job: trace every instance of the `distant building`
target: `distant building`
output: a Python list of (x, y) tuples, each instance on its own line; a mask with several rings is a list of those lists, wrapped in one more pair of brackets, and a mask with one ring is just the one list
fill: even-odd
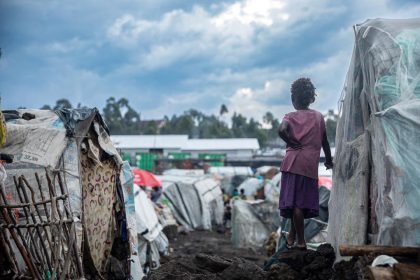
[(223, 139), (188, 139), (186, 146), (181, 149), (185, 152), (190, 153), (193, 158), (197, 158), (201, 154), (224, 154), (228, 158), (249, 158), (253, 156), (260, 148), (257, 138), (225, 138)]
[(114, 144), (121, 152), (126, 159), (134, 162), (139, 155), (153, 154), (158, 157), (177, 157), (187, 159), (207, 159), (216, 157), (228, 159), (231, 158), (251, 158), (260, 148), (257, 138), (235, 138), (213, 139), (189, 139), (187, 135), (115, 135), (110, 137)]
[(188, 135), (115, 135), (110, 137), (111, 139), (117, 149), (124, 153), (134, 156), (138, 153), (155, 153), (167, 156), (171, 153), (178, 153), (182, 152), (182, 148), (186, 147), (188, 139)]

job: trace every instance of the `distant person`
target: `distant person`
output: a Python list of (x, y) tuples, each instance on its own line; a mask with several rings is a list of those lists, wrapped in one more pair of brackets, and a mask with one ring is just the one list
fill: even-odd
[(294, 245), (296, 236), (297, 240), (296, 247), (300, 249), (306, 249), (306, 242), (304, 238), (304, 219), (318, 217), (319, 209), (318, 178), (318, 169), (321, 147), (323, 148), (326, 158), (325, 166), (329, 170), (333, 165), (329, 143), (327, 139), (326, 130), (323, 115), (315, 110), (309, 109), (309, 105), (315, 101), (315, 88), (309, 78), (301, 78), (293, 82), (291, 89), (291, 97), (292, 103), (296, 111), (289, 113), (285, 115), (279, 129), (279, 136), (286, 142), (287, 146), (286, 154), (282, 162), (281, 167), (282, 176), (281, 181), (281, 188), (279, 206), (281, 216), (292, 220), (291, 227), (286, 243), (287, 247), (290, 248)]
[(228, 194), (225, 193), (227, 192), (223, 189), (222, 188), (222, 193), (224, 205), (227, 205), (228, 204), (230, 199)]
[(232, 198), (240, 196), (239, 195), (239, 193), (237, 188), (235, 188), (232, 193)]
[(232, 214), (231, 209), (232, 209), (230, 205), (226, 205), (224, 213), (223, 222), (223, 226), (226, 228), (230, 228), (231, 226), (231, 218)]
[(159, 187), (155, 187), (152, 189), (151, 196), (151, 200), (156, 203), (159, 199), (162, 193), (161, 188)]
[(240, 189), (240, 195), (239, 195), (242, 200), (246, 200), (247, 198), (245, 194), (245, 193), (244, 189)]

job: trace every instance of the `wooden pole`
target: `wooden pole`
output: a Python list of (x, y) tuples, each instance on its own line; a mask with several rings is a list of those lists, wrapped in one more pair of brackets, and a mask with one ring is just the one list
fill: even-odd
[(392, 268), (388, 267), (376, 267), (368, 266), (369, 275), (370, 279), (375, 280), (396, 280), (395, 276), (393, 272)]
[[(84, 276), (83, 268), (81, 262), (79, 254), (79, 251), (76, 242), (72, 242), (73, 244), (73, 253), (75, 257), (76, 265), (79, 276), (83, 278)], [(71, 206), (68, 198), (65, 200), (63, 200), (63, 205), (66, 213), (67, 219), (73, 219), (72, 215)], [(68, 190), (65, 186), (61, 177), (60, 173), (59, 172), (57, 173), (58, 177), (58, 181), (60, 188), (61, 194), (62, 196), (67, 195), (68, 195)], [(75, 241), (71, 239), (76, 239), (77, 237), (75, 226), (74, 224), (73, 224), (70, 230), (70, 235), (72, 236), (68, 237), (73, 241)], [(71, 251), (69, 248), (69, 252)]]
[[(32, 199), (32, 203), (36, 203), (35, 194), (32, 188), (29, 184), (28, 182), (23, 175), (19, 178), (19, 186), (17, 186), (21, 189), (26, 203), (30, 203), (28, 195), (25, 189), (24, 185), (25, 183), (29, 190), (30, 190)], [(42, 251), (44, 252), (45, 258), (48, 268), (51, 273), (52, 270), (52, 266), (50, 260), (50, 255), (46, 245), (45, 245), (43, 236), (42, 234), (39, 226), (36, 226), (35, 229), (37, 234), (39, 238), (39, 242), (41, 245)], [(38, 222), (35, 215), (33, 211), (30, 210), (29, 213), (34, 223), (37, 224)], [(42, 223), (44, 222), (40, 213), (37, 206), (33, 206), (39, 217), (40, 222)], [(45, 227), (42, 227), (46, 235), (47, 235)]]
[[(26, 228), (26, 230), (34, 247), (35, 248), (31, 251), (35, 254), (36, 259), (41, 263), (43, 262), (43, 259), (36, 245), (36, 238), (33, 236), (35, 235), (33, 232), (34, 229), (30, 228)], [(13, 178), (18, 196), (21, 203), (25, 202), (21, 193), (19, 185), (22, 181), (20, 179), (18, 184), (17, 180), (15, 176)], [(30, 210), (28, 211), (27, 207), (22, 207), (26, 221), (28, 225), (31, 223), (30, 220), (30, 213), (29, 215)], [(42, 274), (43, 276), (43, 270), (38, 266), (36, 266), (41, 276)], [(34, 224), (35, 226), (37, 222), (36, 220), (32, 220)], [(37, 236), (41, 239), (43, 238), (39, 236)], [(26, 249), (30, 252), (29, 248)]]
[(339, 249), (341, 256), (362, 256), (371, 254), (376, 255), (384, 255), (395, 256), (408, 257), (417, 258), (418, 255), (420, 255), (420, 247), (405, 247), (389, 246), (367, 245), (339, 245)]
[(394, 274), (396, 275), (396, 279), (400, 280), (401, 279), (419, 279), (420, 277), (420, 265), (412, 264), (400, 263), (398, 263), (394, 265)]
[[(33, 277), (33, 278), (37, 279), (41, 279), (41, 277), (37, 270), (28, 253), (26, 248), (28, 248), (27, 243), (26, 245), (25, 239), (21, 232), (19, 228), (14, 228), (8, 227), (9, 231), (23, 259), (27, 266), (29, 271)], [(10, 209), (7, 209), (0, 207), (3, 218), (7, 224), (12, 225), (18, 225), (14, 218), (12, 213), (11, 213)], [(0, 193), (3, 200), (2, 204), (0, 200), (0, 205), (6, 205), (7, 207), (7, 202), (5, 192), (1, 183), (0, 186)], [(19, 239), (20, 236), (21, 242)]]

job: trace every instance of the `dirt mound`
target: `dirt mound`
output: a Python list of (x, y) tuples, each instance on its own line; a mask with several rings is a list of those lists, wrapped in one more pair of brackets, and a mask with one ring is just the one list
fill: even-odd
[(191, 259), (186, 257), (182, 258), (174, 259), (164, 264), (159, 269), (152, 271), (147, 279), (152, 280), (160, 280), (179, 279), (196, 280), (200, 279), (207, 280), (239, 279), (250, 280), (264, 280), (264, 271), (258, 266), (252, 262), (239, 258), (235, 258), (229, 259), (213, 255), (199, 254)]
[(288, 250), (280, 254), (274, 264), (266, 274), (265, 279), (275, 280), (276, 279), (317, 279), (324, 280), (331, 279), (333, 272), (332, 268), (335, 260), (335, 255), (333, 247), (329, 244), (323, 244), (315, 251), (310, 250), (304, 251), (297, 249)]
[(367, 266), (371, 264), (375, 257), (373, 256), (363, 256), (359, 257), (352, 257), (350, 260), (337, 262), (334, 266), (333, 270), (334, 270), (333, 280), (351, 280), (364, 279), (368, 279), (368, 275)]

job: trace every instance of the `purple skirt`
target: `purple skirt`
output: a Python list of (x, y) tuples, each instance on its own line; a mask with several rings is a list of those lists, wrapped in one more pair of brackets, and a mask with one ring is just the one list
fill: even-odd
[(292, 218), (294, 208), (299, 208), (303, 210), (305, 219), (316, 217), (319, 215), (319, 203), (318, 180), (301, 175), (287, 172), (282, 172), (280, 197), (279, 202), (280, 216), (287, 218)]

